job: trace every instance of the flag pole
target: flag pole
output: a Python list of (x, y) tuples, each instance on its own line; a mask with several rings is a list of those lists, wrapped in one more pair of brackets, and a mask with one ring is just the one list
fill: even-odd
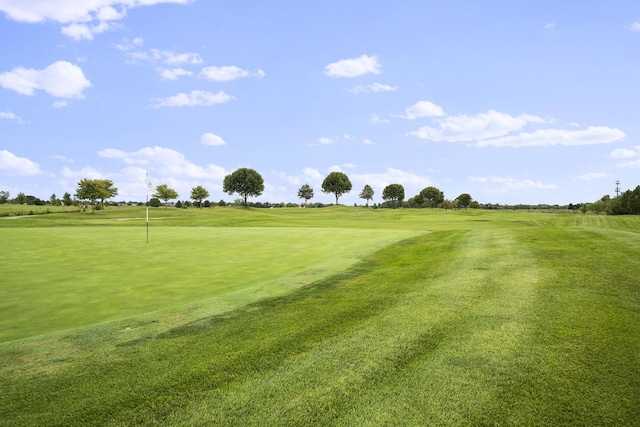
[(150, 180), (148, 172), (146, 174), (146, 178), (145, 185), (148, 191), (147, 190), (146, 201), (146, 243), (150, 242), (149, 241), (149, 200), (148, 193), (149, 191), (153, 191), (153, 186)]

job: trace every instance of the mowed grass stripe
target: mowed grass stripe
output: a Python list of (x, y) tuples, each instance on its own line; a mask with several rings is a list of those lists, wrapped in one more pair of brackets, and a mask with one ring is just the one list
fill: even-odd
[[(266, 425), (387, 425), (637, 425), (640, 402), (640, 299), (636, 273), (640, 262), (637, 232), (594, 228), (590, 218), (580, 216), (574, 227), (556, 228), (546, 216), (544, 228), (536, 218), (530, 225), (504, 228), (483, 224), (481, 229), (441, 231), (391, 244), (344, 272), (276, 298), (266, 299), (225, 314), (201, 319), (188, 325), (122, 341), (127, 332), (79, 356), (72, 348), (95, 342), (96, 328), (81, 329), (59, 339), (67, 339), (64, 358), (45, 357), (36, 369), (20, 370), (37, 351), (38, 340), (3, 347), (0, 383), (0, 418), (10, 425)], [(122, 322), (103, 326), (121, 328)]]
[(1, 231), (7, 244), (0, 249), (0, 313), (0, 342), (23, 338), (135, 316), (159, 310), (173, 309), (188, 303), (207, 304), (211, 314), (235, 308), (264, 297), (279, 295), (346, 268), (376, 249), (397, 240), (419, 233), (411, 230), (371, 230), (268, 227), (237, 228), (233, 227), (153, 227), (150, 243), (146, 244), (144, 229), (134, 231), (128, 227), (82, 227), (24, 228), (6, 228)]

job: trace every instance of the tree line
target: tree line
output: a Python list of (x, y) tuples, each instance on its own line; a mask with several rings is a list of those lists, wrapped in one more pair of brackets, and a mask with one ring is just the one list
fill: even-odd
[[(396, 182), (386, 186), (382, 192), (383, 203), (373, 207), (396, 208), (402, 207), (415, 208), (442, 208), (446, 210), (453, 209), (481, 208), (496, 209), (500, 205), (481, 205), (467, 193), (460, 194), (453, 200), (447, 199), (441, 190), (433, 186), (426, 187), (416, 195), (406, 200), (404, 187)], [(31, 204), (71, 205), (85, 202), (92, 206), (92, 210), (104, 208), (105, 201), (117, 196), (118, 190), (110, 179), (89, 179), (85, 178), (78, 182), (74, 200), (68, 192), (59, 200), (54, 193), (47, 202), (20, 192), (15, 199), (11, 199), (8, 191), (0, 191), (0, 203)], [(566, 208), (575, 211), (614, 214), (612, 215), (640, 214), (640, 185), (633, 190), (628, 190), (614, 198), (606, 195), (594, 203), (570, 204)], [(249, 206), (248, 198), (262, 195), (264, 188), (264, 180), (256, 170), (249, 168), (240, 168), (224, 177), (222, 190), (229, 195), (238, 194), (240, 205)], [(352, 183), (345, 172), (331, 172), (326, 176), (321, 185), (322, 193), (333, 194), (337, 206), (340, 198), (352, 190)], [(169, 206), (169, 201), (178, 199), (179, 193), (165, 184), (156, 185), (150, 204), (155, 207), (162, 200), (165, 206)], [(206, 200), (210, 195), (207, 189), (200, 185), (191, 189), (190, 198), (196, 207), (207, 207), (212, 204)], [(309, 206), (309, 202), (314, 196), (314, 189), (306, 182), (298, 189), (297, 197), (304, 201), (302, 206)], [(368, 208), (376, 192), (367, 183), (359, 193), (359, 198), (364, 200)], [(253, 206), (290, 206), (293, 204), (253, 204)], [(188, 201), (182, 202), (178, 201), (175, 206), (191, 205)], [(514, 209), (525, 206), (531, 208), (527, 205), (515, 205)], [(217, 205), (227, 205), (222, 199)]]

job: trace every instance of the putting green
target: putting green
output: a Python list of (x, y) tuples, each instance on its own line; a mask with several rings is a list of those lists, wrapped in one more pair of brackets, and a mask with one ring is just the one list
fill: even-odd
[(175, 310), (186, 304), (197, 304), (208, 314), (220, 313), (262, 298), (276, 296), (347, 268), (368, 254), (395, 241), (419, 234), (415, 230), (261, 227), (244, 228), (232, 227), (168, 227), (155, 225), (151, 230), (150, 243), (146, 243), (144, 231), (125, 226), (100, 226), (33, 228), (2, 228), (4, 244), (0, 250), (0, 276), (3, 284), (0, 288), (0, 342), (4, 342), (164, 310)]

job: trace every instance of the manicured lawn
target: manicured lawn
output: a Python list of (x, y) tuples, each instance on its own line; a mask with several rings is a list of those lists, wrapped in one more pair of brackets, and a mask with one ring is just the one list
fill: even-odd
[[(157, 278), (179, 271), (163, 283), (145, 282), (146, 274), (136, 273), (127, 288), (117, 276), (109, 286), (131, 292), (116, 305), (135, 306), (122, 313), (109, 305), (116, 320), (94, 325), (88, 317), (104, 308), (100, 303), (79, 313), (88, 326), (0, 344), (0, 419), (8, 425), (616, 425), (640, 425), (640, 284), (636, 276), (640, 268), (640, 218), (505, 212), (380, 211), (337, 208), (330, 210), (214, 210), (210, 213), (190, 213), (171, 224), (155, 225), (152, 244), (135, 243), (139, 227), (109, 223), (112, 213), (62, 226), (52, 217), (49, 228), (0, 225), (0, 232), (16, 241), (25, 232), (47, 236), (38, 246), (50, 245), (52, 237), (103, 235), (105, 249), (95, 256), (93, 272), (106, 280), (114, 275), (113, 266), (127, 272), (142, 261), (162, 266)], [(225, 253), (254, 254), (229, 266), (227, 290), (211, 294), (214, 272), (196, 262), (180, 268), (190, 257), (200, 261), (209, 250), (217, 253), (216, 265), (224, 264)], [(55, 261), (59, 252), (42, 249), (30, 260), (32, 269), (44, 264), (41, 276), (56, 274)], [(70, 260), (82, 258), (76, 237), (64, 252)], [(59, 292), (72, 287), (74, 302), (85, 287), (69, 279)], [(2, 284), (2, 302), (8, 293), (20, 293), (19, 286)], [(27, 293), (15, 299), (26, 304), (39, 296)], [(94, 288), (97, 300), (110, 297), (99, 285)], [(116, 243), (128, 237), (129, 249), (114, 249)], [(153, 313), (140, 308), (147, 303), (164, 308)], [(111, 268), (100, 271), (99, 259), (110, 261)], [(317, 262), (306, 276), (308, 257)], [(30, 324), (15, 312), (16, 324)], [(241, 270), (246, 261), (253, 261), (249, 272)], [(18, 252), (29, 252), (29, 245), (22, 243)], [(174, 243), (183, 235), (186, 243)]]

